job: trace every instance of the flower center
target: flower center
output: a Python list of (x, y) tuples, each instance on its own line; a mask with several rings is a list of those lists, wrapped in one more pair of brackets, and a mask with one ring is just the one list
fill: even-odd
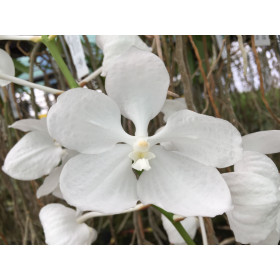
[(147, 141), (146, 139), (140, 138), (134, 143), (133, 147), (133, 151), (129, 154), (129, 158), (130, 158), (134, 161), (131, 167), (139, 171), (145, 170), (147, 171), (151, 169), (151, 167), (148, 161), (156, 157), (155, 156), (152, 152), (149, 152), (150, 145)]

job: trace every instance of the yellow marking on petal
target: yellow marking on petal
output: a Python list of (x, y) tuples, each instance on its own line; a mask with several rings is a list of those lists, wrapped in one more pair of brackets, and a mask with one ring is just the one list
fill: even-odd
[(39, 119), (46, 118), (47, 116), (47, 114), (40, 114), (39, 117)]

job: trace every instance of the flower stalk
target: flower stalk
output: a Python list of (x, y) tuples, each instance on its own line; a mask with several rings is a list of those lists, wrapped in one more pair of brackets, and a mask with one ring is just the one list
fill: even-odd
[(180, 222), (175, 222), (173, 218), (174, 214), (170, 213), (159, 207), (154, 205), (151, 205), (155, 208), (167, 218), (173, 225), (184, 240), (188, 245), (196, 245), (196, 244), (191, 238), (184, 228)]
[(41, 40), (41, 36), (30, 36), (14, 35), (0, 35), (0, 40), (8, 40), (25, 41), (32, 41), (36, 43), (36, 42), (40, 42)]
[(50, 37), (46, 35), (43, 35), (42, 37), (42, 41), (49, 50), (51, 54), (55, 60), (66, 79), (68, 84), (70, 88), (75, 88), (79, 87), (78, 83), (75, 80), (64, 61), (62, 58), (54, 39), (54, 37)]
[(44, 86), (34, 83), (28, 81), (12, 76), (8, 75), (4, 73), (0, 73), (0, 79), (7, 80), (5, 81), (10, 81), (16, 84), (29, 87), (32, 88), (39, 89), (50, 93), (57, 94), (61, 94), (63, 91)]
[[(111, 215), (110, 214), (106, 214), (97, 212), (88, 212), (77, 218), (77, 222), (79, 223), (83, 223), (87, 220), (91, 218), (107, 216)], [(136, 211), (143, 210), (149, 207), (149, 205), (139, 204), (136, 207), (129, 209), (118, 214), (121, 214), (128, 213)]]
[(100, 67), (97, 69), (81, 81), (79, 83), (80, 86), (82, 87), (89, 82), (99, 76), (102, 72), (102, 67)]
[(202, 237), (203, 245), (208, 245), (207, 235), (206, 232), (205, 225), (203, 219), (203, 217), (199, 216), (198, 217), (200, 226), (201, 232)]

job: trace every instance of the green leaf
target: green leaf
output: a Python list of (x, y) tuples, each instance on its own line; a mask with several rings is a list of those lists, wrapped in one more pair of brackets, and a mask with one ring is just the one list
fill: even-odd
[(29, 67), (26, 66), (16, 59), (13, 59), (14, 65), (16, 70), (21, 73), (29, 73)]

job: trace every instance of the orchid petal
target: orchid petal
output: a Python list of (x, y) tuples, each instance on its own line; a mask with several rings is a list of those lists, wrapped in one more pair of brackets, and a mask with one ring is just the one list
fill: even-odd
[[(0, 73), (3, 73), (11, 76), (15, 76), (15, 67), (12, 59), (8, 53), (1, 49), (0, 50)], [(0, 86), (4, 87), (11, 83), (12, 82), (0, 79)]]
[(116, 143), (129, 141), (132, 137), (125, 133), (120, 122), (121, 117), (119, 109), (115, 102), (102, 93), (87, 89), (76, 88), (63, 93), (58, 99), (56, 104), (52, 106), (48, 114), (47, 121), (49, 131), (51, 136), (64, 146), (69, 149), (78, 151), (82, 153), (92, 154), (97, 153), (101, 153), (113, 147)]
[[(161, 215), (162, 223), (165, 230), (168, 236), (169, 242), (176, 245), (182, 245), (186, 244), (186, 243), (182, 237), (172, 223), (163, 215)], [(187, 217), (182, 221), (180, 222), (184, 228), (191, 238), (192, 240), (195, 236), (199, 225), (198, 219), (195, 217)]]
[(185, 216), (208, 216), (212, 217), (223, 213), (232, 207), (231, 202), (230, 193), (226, 184), (219, 172), (215, 168), (206, 166), (194, 161), (179, 153), (167, 151), (159, 146), (154, 146), (151, 151), (155, 154), (156, 158), (150, 161), (151, 170), (143, 172), (139, 178), (137, 187), (138, 195), (142, 203), (147, 204), (154, 204), (170, 212)]
[(164, 142), (169, 142), (168, 148), (184, 154), (190, 158), (206, 165), (221, 168), (229, 166), (233, 164), (242, 158), (242, 141), (241, 136), (237, 129), (229, 122), (221, 119), (196, 113), (189, 110), (182, 110), (173, 114), (168, 118), (166, 126), (161, 129), (158, 133), (148, 139), (151, 145)]
[(249, 134), (242, 137), (243, 145), (244, 150), (250, 151), (254, 151), (259, 152), (265, 154), (271, 154), (280, 152), (280, 130), (269, 130), (267, 131), (262, 131)]
[(167, 122), (167, 119), (174, 113), (181, 110), (187, 109), (187, 107), (186, 102), (184, 97), (180, 98), (178, 98), (171, 100), (172, 99), (167, 99), (164, 104), (164, 105), (161, 110), (161, 111), (164, 115), (163, 119), (164, 119), (165, 122)]
[(131, 168), (131, 161), (128, 156), (131, 150), (131, 146), (120, 144), (107, 152), (95, 155), (79, 155), (69, 160), (64, 167), (60, 179), (60, 186), (64, 199), (70, 204), (84, 211), (88, 210), (111, 214), (118, 213), (136, 205), (138, 198), (136, 194), (136, 178)]
[(15, 122), (11, 125), (8, 127), (20, 130), (25, 132), (32, 131), (39, 131), (48, 132), (47, 127), (46, 118), (43, 118), (39, 120), (37, 119), (23, 119)]
[(256, 173), (240, 172), (223, 173), (223, 176), (229, 186), (234, 206), (234, 209), (228, 212), (227, 213), (231, 229), (233, 230), (235, 237), (237, 241), (245, 244), (250, 243), (257, 243), (267, 238), (268, 236), (275, 228), (278, 210), (278, 191), (278, 186), (270, 179)]
[(63, 199), (64, 199), (61, 191), (59, 187), (55, 189), (52, 193), (52, 195), (58, 198)]
[[(260, 245), (277, 245), (279, 243), (280, 239), (280, 213), (278, 210), (277, 220), (275, 230), (272, 231), (265, 240), (261, 241), (257, 243), (253, 243), (253, 244)], [(280, 210), (279, 207), (278, 209)]]
[(5, 173), (12, 177), (16, 179), (23, 180), (33, 180), (41, 177), (50, 173), (60, 162), (63, 151), (61, 147), (55, 144), (48, 134), (40, 131), (33, 131), (25, 135), (10, 151), (7, 155), (4, 164), (2, 168)]
[(145, 44), (137, 35), (97, 35), (96, 38), (96, 43), (98, 47), (102, 49), (104, 54), (102, 73), (103, 77), (104, 75), (105, 77), (108, 70), (114, 62), (115, 59), (122, 54), (127, 51), (130, 47), (134, 46), (144, 51), (151, 51), (152, 49)]
[(97, 236), (97, 232), (92, 228), (91, 228), (84, 223), (79, 224), (76, 220), (76, 211), (61, 204), (54, 203), (46, 205), (42, 208), (39, 214), (40, 220), (42, 224), (44, 230), (46, 243), (49, 245), (89, 245), (96, 240)]
[(136, 127), (136, 136), (147, 136), (147, 129), (149, 121), (159, 113), (165, 101), (169, 84), (169, 76), (163, 62), (158, 57), (151, 53), (140, 50), (133, 47), (131, 49), (117, 59), (112, 70), (109, 69), (105, 83), (106, 90), (109, 96), (119, 105), (122, 115), (133, 121)]
[(77, 152), (65, 149), (64, 148), (63, 152), (61, 165), (53, 169), (50, 174), (46, 177), (43, 183), (38, 189), (36, 194), (37, 198), (48, 195), (52, 193), (55, 196), (59, 198), (63, 198), (62, 194), (59, 187), (59, 179), (63, 168), (67, 161), (78, 154)]
[(134, 46), (140, 49), (147, 51), (151, 51), (151, 48), (146, 45), (141, 39), (139, 36), (135, 35), (97, 35), (96, 38), (96, 43), (98, 47), (102, 49), (105, 54), (106, 55), (107, 55), (107, 51), (116, 55), (120, 55), (131, 47)]
[(255, 243), (253, 243), (251, 244), (258, 245), (278, 245), (280, 238), (280, 233), (276, 230), (275, 230), (271, 232), (265, 240)]
[(247, 151), (246, 150), (243, 154), (243, 158), (234, 165), (234, 171), (237, 172), (242, 172), (255, 173), (263, 176), (273, 181), (275, 185), (280, 187), (280, 178), (279, 174), (278, 169), (272, 160), (268, 157), (267, 156), (257, 152)]
[(59, 189), (59, 181), (60, 175), (62, 171), (63, 166), (59, 166), (59, 167), (54, 168), (51, 172), (45, 179), (43, 183), (38, 189), (36, 193), (37, 198), (42, 198), (40, 197), (48, 195), (50, 194), (56, 190), (58, 187)]

